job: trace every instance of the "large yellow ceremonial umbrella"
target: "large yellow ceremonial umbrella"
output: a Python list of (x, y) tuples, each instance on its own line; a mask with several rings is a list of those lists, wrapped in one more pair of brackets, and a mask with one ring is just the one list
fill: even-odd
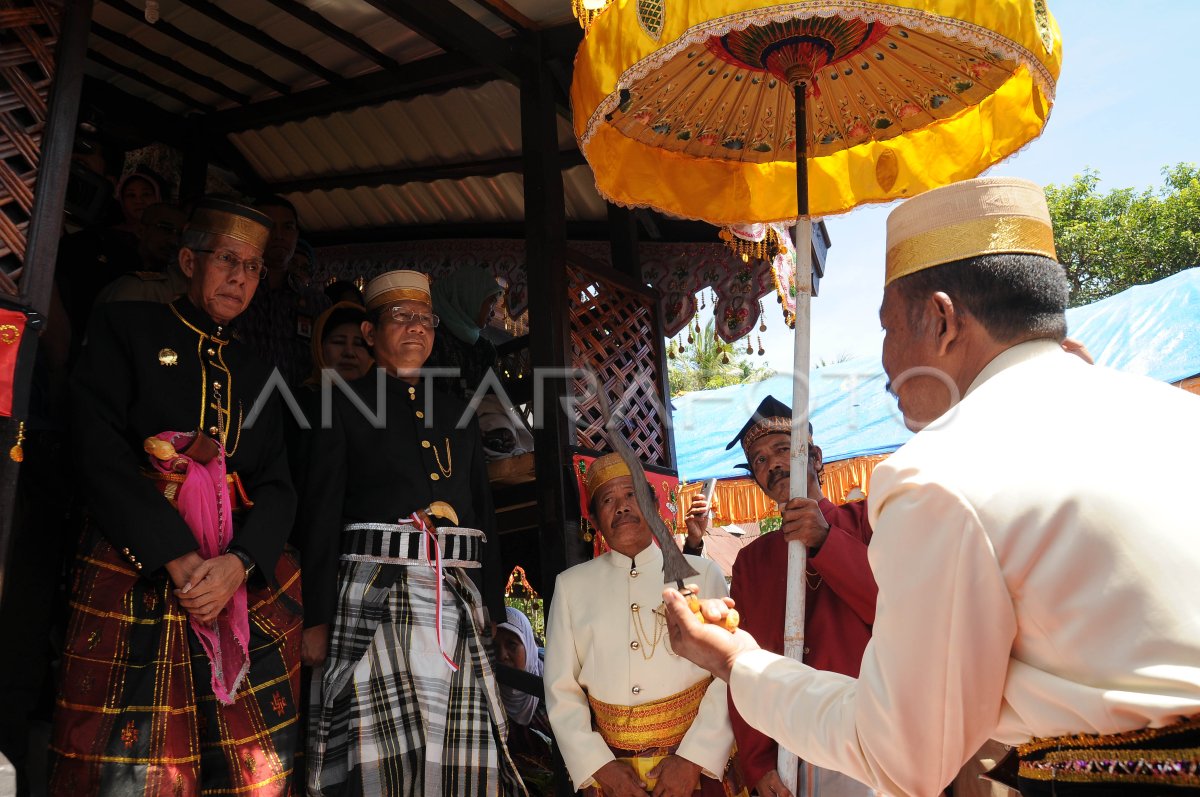
[[(571, 93), (575, 132), (602, 195), (616, 204), (648, 208), (721, 226), (796, 220), (797, 282), (783, 290), (796, 304), (791, 495), (806, 494), (811, 217), (842, 213), (864, 203), (889, 201), (977, 175), (1038, 137), (1049, 115), (1061, 64), (1061, 35), (1043, 0), (807, 0), (779, 5), (759, 0), (616, 0), (597, 12), (593, 0), (584, 19), (588, 29), (576, 59)], [(785, 653), (798, 659), (803, 648), (803, 545), (790, 544)], [(794, 759), (782, 760), (779, 772), (795, 794)]]

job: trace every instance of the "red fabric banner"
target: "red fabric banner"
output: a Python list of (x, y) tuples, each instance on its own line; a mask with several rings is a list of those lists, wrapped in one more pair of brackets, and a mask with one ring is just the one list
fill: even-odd
[[(659, 474), (646, 469), (646, 476), (659, 507), (659, 515), (672, 534), (678, 533), (683, 529), (678, 520), (679, 510), (679, 481), (677, 477)], [(581, 524), (592, 537), (593, 557), (598, 556), (608, 551), (608, 546), (591, 521), (588, 510), (588, 496), (586, 486), (586, 474), (596, 457), (576, 454), (572, 457), (580, 504)]]
[(18, 364), (18, 355), (22, 339), (26, 332), (27, 316), (22, 312), (14, 310), (0, 309), (0, 416), (12, 417), (16, 369)]

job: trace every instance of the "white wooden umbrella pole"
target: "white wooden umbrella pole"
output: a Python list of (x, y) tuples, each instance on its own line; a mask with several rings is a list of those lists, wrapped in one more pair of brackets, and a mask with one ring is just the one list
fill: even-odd
[[(798, 220), (795, 229), (796, 273), (796, 301), (789, 497), (807, 497), (810, 345), (811, 253), (811, 220), (808, 215), (807, 146), (805, 95), (806, 83), (797, 81), (794, 85), (796, 115)], [(806, 548), (802, 542), (796, 540), (789, 542), (784, 635), (784, 655), (797, 661), (803, 661), (804, 645)], [(778, 750), (777, 771), (785, 786), (798, 797), (798, 757), (780, 744)]]

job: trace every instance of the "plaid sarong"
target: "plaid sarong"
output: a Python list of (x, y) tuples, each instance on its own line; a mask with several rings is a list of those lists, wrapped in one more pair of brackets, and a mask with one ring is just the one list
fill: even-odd
[(295, 697), (298, 691), (301, 618), (299, 572), (294, 554), (285, 551), (276, 568), (279, 592), (262, 585), (248, 589), (250, 667), (231, 706), (220, 703), (212, 692), (209, 662), (166, 578), (144, 578), (95, 530), (88, 533), (78, 558), (51, 745), (50, 795), (190, 795), (219, 793), (273, 797), (293, 794), (292, 774), (297, 736)]
[(435, 631), (436, 577), (428, 565), (405, 566), (366, 561), (344, 560), (340, 563), (338, 605), (320, 689), (315, 686), (309, 731), (308, 794), (382, 794), (391, 797), (440, 797), (522, 795), (526, 793), (506, 748), (507, 725), (489, 660), (472, 618), (482, 605), (474, 585), (460, 568), (446, 568), (442, 596), (442, 646), (460, 668), (454, 673), (440, 655)]

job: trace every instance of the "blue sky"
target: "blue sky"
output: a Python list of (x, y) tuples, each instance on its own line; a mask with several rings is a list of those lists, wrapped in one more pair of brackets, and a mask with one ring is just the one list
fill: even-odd
[[(1048, 0), (1063, 34), (1064, 62), (1052, 115), (1042, 136), (1017, 155), (991, 169), (987, 174), (1027, 178), (1044, 185), (1066, 183), (1089, 166), (1101, 173), (1101, 189), (1160, 186), (1163, 166), (1200, 161), (1196, 140), (1200, 139), (1200, 107), (1195, 86), (1184, 79), (1193, 72), (1200, 47), (1200, 2), (1190, 0)], [(878, 353), (882, 335), (876, 315), (881, 298), (886, 216), (893, 205), (862, 208), (826, 221), (833, 242), (819, 296), (813, 301), (812, 362), (845, 354), (860, 356)], [(767, 364), (780, 373), (791, 371), (792, 342), (774, 302), (766, 301), (768, 332), (763, 335)]]

